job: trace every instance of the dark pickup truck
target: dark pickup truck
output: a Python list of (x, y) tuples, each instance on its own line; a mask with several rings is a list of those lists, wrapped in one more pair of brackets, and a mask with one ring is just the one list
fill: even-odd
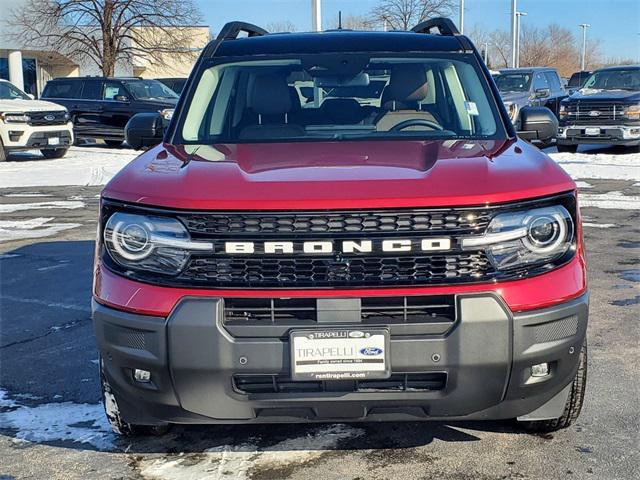
[(587, 79), (582, 88), (561, 102), (559, 114), (560, 124), (557, 137), (558, 151), (575, 152), (579, 144), (612, 144), (636, 147), (640, 146), (640, 66), (620, 66), (597, 70)]

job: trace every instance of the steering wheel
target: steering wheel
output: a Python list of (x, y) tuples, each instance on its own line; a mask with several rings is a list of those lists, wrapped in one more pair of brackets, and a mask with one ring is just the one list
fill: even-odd
[(409, 119), (399, 123), (390, 129), (390, 131), (400, 131), (406, 128), (413, 126), (425, 126), (439, 131), (443, 131), (444, 129), (442, 126), (435, 122), (429, 120), (423, 119)]

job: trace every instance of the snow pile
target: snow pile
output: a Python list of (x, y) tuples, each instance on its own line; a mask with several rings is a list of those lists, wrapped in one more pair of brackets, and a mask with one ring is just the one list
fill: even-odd
[(54, 201), (30, 203), (0, 204), (0, 213), (11, 213), (21, 211), (36, 209), (76, 209), (85, 207), (85, 202), (77, 201)]
[(640, 153), (611, 154), (597, 153), (550, 153), (549, 156), (555, 160), (561, 167), (575, 179), (601, 179), (624, 180), (640, 180)]
[(172, 456), (168, 459), (144, 459), (140, 466), (140, 472), (143, 477), (159, 480), (189, 480), (193, 479), (204, 480), (248, 480), (254, 471), (258, 472), (262, 469), (272, 469), (304, 463), (322, 456), (328, 450), (336, 448), (340, 441), (364, 435), (364, 430), (341, 424), (336, 424), (321, 428), (303, 437), (291, 438), (262, 450), (252, 443), (245, 443), (237, 445), (226, 445), (206, 450), (204, 453), (193, 456), (188, 455)]
[(589, 194), (583, 193), (580, 195), (579, 202), (581, 207), (592, 207), (606, 209), (640, 210), (640, 196), (624, 195), (618, 191), (614, 191), (603, 194)]
[(60, 232), (81, 226), (81, 224), (75, 223), (52, 223), (53, 217), (44, 218), (44, 216), (25, 220), (0, 220), (0, 242), (34, 238), (42, 238), (56, 235)]
[(8, 398), (7, 393), (0, 388), (0, 428), (15, 430), (15, 438), (26, 441), (33, 442), (69, 441), (89, 444), (98, 449), (105, 450), (112, 449), (114, 438), (103, 411), (102, 404), (78, 404), (70, 402), (42, 404), (32, 407), (22, 405)]
[(84, 186), (105, 184), (121, 169), (140, 153), (133, 150), (121, 149), (111, 149), (96, 147), (71, 147), (63, 159), (45, 160), (30, 154), (27, 158), (19, 154), (11, 157), (19, 160), (11, 160), (0, 163), (0, 188), (78, 185)]

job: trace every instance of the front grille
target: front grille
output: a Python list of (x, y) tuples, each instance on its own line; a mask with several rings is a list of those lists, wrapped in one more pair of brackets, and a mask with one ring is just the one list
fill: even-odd
[(349, 287), (375, 285), (386, 286), (470, 282), (490, 279), (497, 273), (483, 252), (457, 252), (416, 256), (412, 255), (395, 256), (381, 255), (350, 257), (345, 255), (340, 258), (315, 256), (250, 257), (194, 256), (182, 274), (176, 277), (176, 281), (194, 285), (213, 287), (319, 287), (340, 286)]
[(306, 212), (235, 213), (188, 214), (179, 216), (189, 231), (195, 236), (243, 235), (286, 234), (319, 236), (317, 234), (331, 234), (335, 237), (341, 234), (366, 233), (421, 232), (443, 232), (461, 234), (472, 234), (486, 229), (491, 217), (491, 211), (483, 208), (469, 208), (467, 209), (392, 210), (384, 211)]
[(572, 122), (589, 123), (595, 124), (605, 122), (618, 121), (623, 123), (624, 119), (622, 116), (624, 108), (628, 106), (620, 103), (602, 102), (591, 102), (575, 101), (566, 105), (567, 120)]
[[(363, 326), (370, 325), (388, 325), (396, 323), (422, 323), (447, 321), (452, 323), (455, 319), (455, 299), (453, 295), (430, 296), (368, 297), (360, 298), (360, 314)], [(267, 322), (276, 325), (280, 324), (311, 325), (317, 323), (317, 300), (313, 298), (226, 298), (224, 308), (224, 319), (225, 325), (259, 325)]]
[(386, 392), (419, 392), (443, 390), (446, 385), (447, 375), (443, 372), (431, 372), (427, 373), (399, 373), (393, 374), (387, 379), (347, 381), (292, 381), (289, 377), (278, 375), (234, 375), (233, 380), (233, 386), (236, 391), (243, 394), (281, 394), (304, 393), (336, 393), (361, 392), (365, 393)]
[(68, 122), (67, 113), (63, 111), (46, 111), (42, 112), (31, 112), (28, 114), (30, 119), (28, 123), (32, 126), (64, 125)]

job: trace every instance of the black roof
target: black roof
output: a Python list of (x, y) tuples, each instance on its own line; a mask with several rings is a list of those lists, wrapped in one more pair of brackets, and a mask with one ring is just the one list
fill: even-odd
[(618, 66), (606, 67), (598, 69), (596, 70), (599, 71), (606, 71), (627, 70), (640, 70), (640, 65), (620, 65)]
[(457, 36), (437, 35), (403, 31), (381, 32), (340, 30), (319, 32), (301, 33), (282, 33), (232, 39), (223, 41), (216, 52), (216, 56), (271, 55), (294, 53), (298, 54), (305, 53), (393, 52), (448, 52), (465, 50)]
[(551, 71), (557, 71), (556, 68), (552, 67), (520, 67), (518, 68), (512, 68), (500, 69), (499, 71), (500, 73), (521, 72), (536, 72)]

